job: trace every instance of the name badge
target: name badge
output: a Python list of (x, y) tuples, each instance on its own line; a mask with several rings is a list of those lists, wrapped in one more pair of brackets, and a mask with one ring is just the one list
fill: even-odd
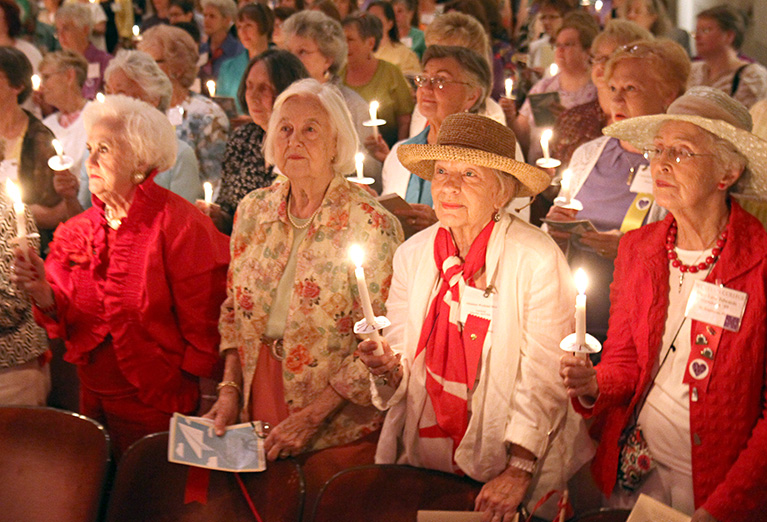
[(88, 65), (87, 74), (87, 78), (99, 78), (100, 76), (101, 71), (100, 64), (98, 63), (89, 63)]
[(652, 194), (653, 190), (653, 182), (650, 169), (648, 165), (642, 165), (637, 168), (630, 186), (630, 192), (635, 193)]
[(494, 297), (493, 293), (489, 293), (485, 298), (485, 291), (469, 286), (465, 286), (463, 290), (460, 306), (460, 322), (465, 324), (469, 315), (475, 316), (479, 318), (491, 321), (492, 317), (494, 301)]
[(168, 112), (168, 116), (170, 123), (174, 126), (178, 126), (183, 123), (183, 119), (184, 109), (179, 106), (169, 108)]
[(723, 328), (733, 332), (739, 331), (748, 296), (745, 292), (727, 288), (702, 281), (696, 281), (688, 301), (685, 315), (689, 318)]
[(18, 178), (18, 164), (16, 160), (10, 159), (7, 159), (0, 161), (0, 182), (4, 183), (7, 180), (16, 181)]

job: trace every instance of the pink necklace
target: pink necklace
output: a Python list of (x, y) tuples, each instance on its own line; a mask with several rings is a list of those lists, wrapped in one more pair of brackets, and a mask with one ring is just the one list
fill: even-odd
[(670, 261), (672, 266), (676, 268), (681, 272), (680, 279), (680, 288), (683, 282), (685, 273), (695, 273), (709, 269), (717, 260), (722, 250), (726, 243), (728, 235), (726, 227), (721, 233), (716, 241), (711, 253), (703, 262), (697, 264), (687, 265), (681, 262), (676, 251), (676, 244), (678, 228), (675, 219), (670, 226), (666, 240), (666, 244), (667, 256)]

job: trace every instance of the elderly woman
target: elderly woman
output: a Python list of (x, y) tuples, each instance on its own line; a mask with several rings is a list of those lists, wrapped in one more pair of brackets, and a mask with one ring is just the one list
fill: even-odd
[[(610, 302), (609, 288), (614, 268), (613, 263), (622, 234), (652, 220), (656, 220), (647, 173), (648, 161), (641, 152), (625, 141), (603, 136), (587, 143), (576, 149), (569, 165), (569, 194), (584, 205), (581, 211), (553, 206), (546, 217), (554, 221), (590, 220), (597, 231), (576, 236), (550, 229), (552, 236), (564, 242), (569, 247), (568, 258), (571, 266), (582, 266), (587, 269), (591, 278), (588, 314), (589, 331), (596, 337), (603, 340), (607, 332)], [(638, 41), (618, 49), (607, 63), (605, 76), (610, 93), (610, 116), (613, 122), (635, 117), (663, 113), (673, 101), (685, 91), (690, 64), (686, 52), (676, 43), (666, 39), (654, 41)]]
[[(168, 108), (172, 93), (172, 89), (170, 81), (151, 56), (141, 51), (121, 51), (110, 64), (105, 74), (106, 89), (109, 94), (123, 94), (148, 103), (164, 114)], [(171, 191), (192, 202), (202, 195), (202, 185), (199, 174), (199, 167), (193, 149), (184, 142), (177, 138), (177, 144), (173, 151), (177, 151), (176, 160), (154, 178), (156, 184)], [(90, 206), (89, 184), (81, 174), (82, 181), (79, 199), (84, 208)]]
[(170, 81), (172, 88), (172, 94), (167, 112), (171, 121), (176, 127), (177, 137), (193, 148), (199, 164), (201, 180), (217, 184), (221, 177), (221, 165), (229, 130), (229, 119), (220, 106), (206, 97), (189, 90), (196, 77), (198, 70), (197, 64), (198, 56), (197, 46), (191, 36), (182, 29), (166, 25), (160, 25), (151, 28), (143, 34), (137, 48), (151, 56)]
[(394, 64), (378, 59), (374, 55), (381, 41), (383, 30), (380, 20), (368, 12), (344, 18), (343, 25), (348, 51), (348, 61), (345, 69), (341, 71), (340, 76), (344, 84), (352, 89), (369, 103), (375, 100), (379, 102), (378, 117), (387, 122), (378, 129), (388, 146), (393, 146), (396, 141), (407, 138), (413, 104), (410, 88), (401, 71)]
[(382, 0), (373, 1), (368, 7), (366, 11), (375, 16), (381, 21), (383, 28), (381, 41), (375, 54), (375, 58), (392, 63), (398, 66), (404, 75), (411, 77), (421, 72), (421, 67), (417, 55), (408, 47), (400, 41), (399, 30), (397, 26), (394, 10), (390, 2)]
[(690, 54), (690, 36), (686, 31), (680, 28), (676, 28), (668, 14), (664, 0), (628, 0), (625, 5), (626, 19), (636, 23), (646, 30), (650, 31), (654, 37), (664, 37), (669, 38), (678, 43)]
[(31, 80), (32, 67), (25, 55), (20, 51), (11, 47), (0, 47), (0, 168), (4, 173), (3, 177), (18, 178), (24, 203), (28, 205), (42, 236), (42, 248), (44, 252), (56, 226), (80, 210), (75, 198), (62, 198), (54, 185), (55, 174), (48, 165), (47, 160), (56, 153), (52, 145), (54, 135), (41, 121), (20, 107), (32, 92)]
[(80, 172), (83, 167), (86, 150), (86, 135), (82, 117), (84, 108), (90, 103), (82, 94), (82, 89), (87, 78), (88, 64), (84, 57), (70, 50), (63, 50), (46, 54), (40, 65), (40, 92), (45, 103), (58, 109), (42, 121), (50, 129), (61, 143), (64, 150), (74, 161), (72, 172)]
[(767, 69), (762, 65), (744, 60), (738, 54), (745, 38), (746, 22), (744, 13), (731, 5), (723, 4), (698, 12), (695, 36), (695, 45), (698, 56), (702, 60), (694, 62), (690, 75), (690, 86), (704, 85), (717, 88), (728, 94), (749, 108), (759, 100), (767, 98)]
[(263, 142), (275, 99), (296, 80), (310, 77), (308, 73), (299, 59), (288, 51), (278, 50), (268, 50), (253, 59), (246, 70), (238, 95), (241, 104), (247, 108), (253, 121), (237, 128), (226, 145), (220, 189), (215, 205), (208, 205), (203, 202), (197, 202), (197, 207), (210, 216), (218, 229), (226, 234), (231, 234), (233, 217), (240, 202), (251, 191), (269, 186), (274, 179), (271, 165), (267, 166), (264, 160), (263, 149)]
[(239, 205), (231, 243), (232, 256), (227, 299), (223, 306), (219, 328), (222, 334), (221, 350), (225, 357), (224, 377), (218, 401), (208, 415), (215, 419), (216, 433), (223, 434), (224, 426), (240, 420), (262, 419), (273, 426), (264, 444), (268, 460), (297, 455), (306, 475), (308, 495), (312, 496), (329, 477), (343, 467), (371, 462), (383, 415), (371, 405), (367, 370), (355, 355), (357, 341), (351, 327), (362, 315), (353, 266), (344, 254), (351, 244), (363, 244), (369, 254), (366, 266), (373, 308), (381, 313), (388, 294), (392, 256), (403, 235), (396, 220), (359, 187), (350, 183), (342, 176), (354, 171), (354, 154), (358, 147), (349, 112), (336, 88), (308, 79), (296, 82), (277, 98), (263, 145), (267, 163), (276, 165), (288, 180), (251, 193)]
[[(598, 33), (599, 28), (591, 17), (581, 12), (573, 12), (566, 16), (555, 37), (555, 63), (560, 68), (557, 75), (546, 77), (534, 85), (528, 94), (533, 95), (557, 91), (562, 109), (568, 109), (596, 99), (597, 95), (596, 87), (591, 81), (589, 66), (589, 53), (593, 40)], [(501, 105), (506, 112), (506, 118), (522, 144), (528, 162), (533, 162), (543, 156), (540, 140), (543, 128), (535, 123), (529, 96), (516, 115), (516, 104), (508, 98), (501, 98)]]
[(200, 70), (200, 76), (203, 81), (217, 78), (221, 66), (224, 61), (246, 51), (230, 30), (237, 14), (237, 4), (232, 0), (204, 0), (202, 4), (203, 20), (203, 27), (207, 40), (200, 46), (200, 53), (207, 56), (207, 61)]
[[(385, 332), (382, 356), (374, 356), (375, 341), (360, 343), (361, 358), (370, 369), (374, 405), (388, 412), (376, 454), (376, 462), (406, 464), (462, 474), (486, 483), (476, 501), (476, 510), (485, 512), (482, 520), (511, 522), (519, 505), (534, 506), (550, 489), (565, 487), (565, 481), (591, 458), (592, 450), (584, 426), (568, 408), (567, 397), (557, 378), (559, 343), (573, 329), (571, 309), (574, 297), (570, 272), (563, 256), (543, 232), (506, 213), (503, 209), (513, 196), (533, 196), (549, 186), (549, 177), (543, 170), (515, 161), (515, 137), (507, 127), (483, 116), (460, 113), (445, 118), (435, 144), (402, 145), (398, 156), (407, 168), (430, 182), (439, 224), (410, 239), (395, 253), (391, 292), (386, 305), (392, 327)], [(544, 516), (553, 517), (551, 501)]]
[(73, 51), (83, 56), (89, 62), (89, 74), (83, 86), (82, 93), (84, 97), (90, 100), (94, 99), (97, 92), (103, 91), (104, 74), (109, 62), (114, 58), (110, 54), (95, 47), (90, 40), (91, 30), (93, 23), (90, 6), (76, 3), (63, 5), (56, 13), (56, 31), (62, 49)]
[(157, 172), (168, 169), (175, 159), (176, 139), (172, 126), (161, 112), (141, 101), (124, 96), (107, 96), (104, 102), (90, 105), (84, 115), (90, 153), (86, 166), (95, 205), (58, 228), (44, 267), (40, 257), (16, 250), (15, 282), (28, 293), (35, 305), (35, 316), (53, 338), (63, 338), (67, 348), (65, 359), (77, 365), (81, 384), (80, 412), (106, 425), (118, 457), (135, 441), (149, 433), (166, 430), (173, 412), (191, 413), (207, 410), (204, 400), (213, 390), (204, 387), (214, 375), (219, 337), (215, 327), (219, 308), (225, 296), (225, 279), (229, 259), (226, 239), (190, 203), (153, 183)]
[[(398, 215), (410, 233), (426, 228), (436, 222), (430, 182), (418, 176), (402, 165), (396, 152), (402, 145), (435, 143), (442, 123), (449, 115), (461, 112), (475, 113), (484, 109), (484, 103), (491, 87), (491, 75), (487, 59), (464, 47), (435, 45), (427, 48), (423, 58), (424, 73), (415, 77), (417, 88), (416, 94), (418, 111), (427, 119), (426, 128), (414, 137), (396, 144), (386, 157), (382, 173), (384, 194), (395, 193), (410, 203), (412, 210), (398, 211)], [(385, 144), (378, 140), (386, 153)]]
[(237, 101), (237, 93), (243, 77), (250, 61), (268, 49), (274, 26), (274, 15), (267, 5), (260, 3), (247, 3), (238, 10), (236, 22), (237, 35), (246, 51), (224, 61), (219, 71), (216, 89), (217, 96), (236, 98), (238, 112), (243, 115), (247, 109)]
[[(599, 416), (600, 444), (592, 468), (597, 483), (613, 505), (630, 506), (642, 492), (692, 516), (692, 521), (763, 520), (767, 502), (767, 403), (765, 396), (767, 357), (767, 234), (759, 222), (727, 195), (735, 187), (746, 193), (764, 195), (767, 190), (767, 143), (748, 132), (752, 124), (746, 108), (715, 88), (692, 88), (669, 107), (668, 114), (636, 118), (611, 125), (605, 132), (645, 148), (650, 158), (655, 201), (670, 211), (665, 219), (629, 233), (622, 240), (617, 258), (609, 334), (601, 363), (594, 369), (589, 362), (564, 355), (560, 371), (576, 409), (587, 417)], [(647, 457), (633, 466), (629, 455), (641, 452)], [(641, 437), (644, 447), (631, 443)]]

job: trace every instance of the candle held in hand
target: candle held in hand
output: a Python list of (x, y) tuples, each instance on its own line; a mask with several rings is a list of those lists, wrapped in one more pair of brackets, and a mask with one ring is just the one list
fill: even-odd
[(37, 74), (32, 74), (31, 79), (32, 87), (34, 91), (38, 91), (40, 89), (41, 83), (41, 79), (39, 75)]
[(358, 181), (364, 179), (364, 153), (360, 152), (355, 154), (356, 173)]
[(542, 133), (540, 141), (541, 146), (544, 157), (546, 160), (550, 159), (549, 146), (549, 142), (552, 137), (553, 133), (552, 129), (545, 129)]
[(505, 80), (505, 94), (506, 98), (512, 98), (514, 80), (511, 78), (509, 78)]
[[(363, 267), (364, 256), (364, 252), (361, 246), (357, 245), (352, 245), (349, 250), (349, 254), (352, 261), (355, 265), (355, 275), (365, 320), (369, 325), (374, 326), (377, 324), (368, 290)], [(378, 348), (374, 351), (374, 355), (383, 355), (383, 350), (381, 346), (381, 337), (376, 328), (371, 335), (371, 338), (378, 344)]]
[(61, 142), (57, 139), (52, 139), (52, 144), (54, 148), (59, 159), (63, 161), (63, 148)]
[(551, 77), (556, 76), (559, 72), (559, 68), (557, 64), (556, 63), (552, 63), (549, 69), (549, 76)]
[(215, 97), (216, 93), (216, 82), (213, 80), (209, 80), (205, 83), (211, 98)]
[(211, 183), (206, 181), (203, 185), (204, 191), (204, 201), (206, 205), (210, 205), (212, 204), (212, 200), (213, 188)]
[(588, 277), (583, 269), (579, 268), (574, 275), (577, 292), (575, 309), (576, 345), (583, 348), (586, 342), (586, 297), (585, 292), (588, 285)]
[(23, 252), (27, 255), (28, 246), (27, 243), (27, 234), (25, 212), (25, 207), (22, 201), (21, 193), (19, 188), (12, 180), (8, 179), (6, 181), (6, 189), (8, 196), (13, 202), (14, 210), (16, 218), (17, 228), (17, 237), (19, 240), (19, 245)]

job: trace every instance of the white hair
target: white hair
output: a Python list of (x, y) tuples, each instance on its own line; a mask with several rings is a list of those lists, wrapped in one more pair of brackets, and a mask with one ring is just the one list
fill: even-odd
[(123, 124), (122, 129), (116, 128), (114, 132), (122, 132), (139, 163), (145, 165), (148, 171), (155, 169), (161, 172), (169, 169), (175, 163), (178, 145), (175, 130), (166, 116), (146, 102), (123, 95), (109, 95), (104, 97), (104, 102), (95, 102), (88, 104), (83, 113), (83, 121), (86, 133), (90, 134), (92, 127), (104, 119), (111, 119), (119, 121)]
[(322, 84), (313, 79), (302, 79), (292, 84), (276, 98), (263, 147), (266, 164), (275, 165), (274, 144), (274, 139), (281, 116), (282, 105), (290, 98), (296, 96), (309, 96), (317, 100), (327, 113), (329, 117), (332, 129), (336, 134), (337, 138), (336, 142), (335, 159), (333, 167), (336, 174), (349, 174), (355, 171), (355, 154), (358, 150), (359, 142), (350, 113), (338, 88), (328, 83)]
[(202, 9), (209, 6), (217, 9), (222, 16), (233, 21), (237, 15), (238, 8), (234, 0), (202, 0), (201, 5)]
[(117, 70), (122, 70), (126, 76), (140, 85), (148, 97), (159, 100), (157, 108), (164, 113), (168, 109), (172, 93), (172, 86), (168, 77), (159, 67), (153, 58), (146, 52), (130, 50), (121, 50), (110, 62), (104, 73), (104, 80), (107, 84), (112, 73)]
[(93, 20), (90, 7), (87, 5), (79, 3), (62, 5), (57, 11), (55, 15), (55, 21), (71, 21), (81, 28), (87, 28), (89, 32), (92, 28)]

